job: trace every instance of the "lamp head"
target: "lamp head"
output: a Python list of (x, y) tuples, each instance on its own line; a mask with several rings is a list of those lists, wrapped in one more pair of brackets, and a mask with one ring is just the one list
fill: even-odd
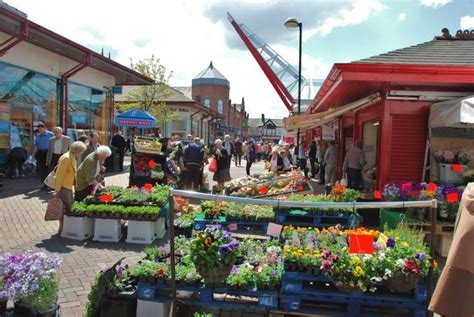
[(292, 30), (296, 29), (300, 27), (300, 23), (296, 18), (290, 17), (285, 21), (284, 26), (289, 29)]

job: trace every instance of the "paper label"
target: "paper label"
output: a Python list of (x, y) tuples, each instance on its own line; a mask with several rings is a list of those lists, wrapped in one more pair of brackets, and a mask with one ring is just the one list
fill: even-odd
[(272, 223), (270, 222), (268, 226), (267, 233), (267, 235), (275, 237), (279, 237), (281, 233), (283, 226), (278, 224)]

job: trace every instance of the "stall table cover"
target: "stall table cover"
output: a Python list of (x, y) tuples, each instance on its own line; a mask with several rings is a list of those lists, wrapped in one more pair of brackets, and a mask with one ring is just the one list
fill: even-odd
[(431, 128), (447, 127), (454, 128), (474, 128), (474, 96), (469, 96), (458, 99), (445, 101), (433, 104), (430, 109), (429, 126)]

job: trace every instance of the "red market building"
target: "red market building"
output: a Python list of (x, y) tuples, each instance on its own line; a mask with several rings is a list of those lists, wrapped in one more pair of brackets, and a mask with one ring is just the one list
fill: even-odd
[(376, 181), (379, 188), (388, 182), (422, 181), (428, 132), (428, 120), (430, 107), (433, 103), (473, 94), (474, 90), (474, 38), (473, 33), (459, 31), (455, 37), (436, 37), (431, 41), (353, 62), (334, 64), (318, 93), (305, 113), (306, 121), (300, 124), (302, 130), (306, 130), (306, 135), (310, 140), (320, 133), (316, 127), (324, 123), (335, 129), (338, 146), (338, 178), (342, 177), (342, 166), (346, 151), (352, 147), (355, 140), (363, 138), (368, 163), (376, 168)]

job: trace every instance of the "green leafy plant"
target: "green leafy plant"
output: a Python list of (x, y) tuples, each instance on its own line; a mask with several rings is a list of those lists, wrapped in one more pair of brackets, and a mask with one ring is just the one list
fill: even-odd
[(166, 279), (170, 279), (170, 269), (168, 264), (147, 260), (142, 260), (139, 264), (135, 266), (130, 269), (130, 275), (134, 277), (141, 278), (153, 277), (157, 277)]
[(246, 289), (247, 288), (251, 285), (255, 283), (253, 268), (252, 266), (241, 265), (238, 268), (234, 267), (230, 274), (227, 278), (226, 282), (229, 286), (242, 289)]
[(216, 201), (203, 201), (200, 206), (201, 210), (205, 215), (206, 219), (215, 219), (220, 216), (225, 215), (228, 210), (229, 210), (230, 204), (226, 202)]
[(21, 300), (35, 310), (39, 312), (46, 312), (56, 308), (56, 304), (57, 296), (59, 289), (59, 280), (58, 276), (54, 276), (56, 277), (46, 279), (44, 278), (39, 278), (37, 282), (38, 288), (36, 291), (30, 293)]
[(258, 266), (255, 270), (254, 276), (256, 284), (258, 289), (275, 289), (281, 284), (282, 272), (281, 266), (275, 265), (265, 265), (263, 266)]
[(169, 256), (170, 252), (169, 245), (159, 246), (150, 245), (150, 246), (145, 247), (144, 250), (147, 259), (156, 261), (161, 260)]

